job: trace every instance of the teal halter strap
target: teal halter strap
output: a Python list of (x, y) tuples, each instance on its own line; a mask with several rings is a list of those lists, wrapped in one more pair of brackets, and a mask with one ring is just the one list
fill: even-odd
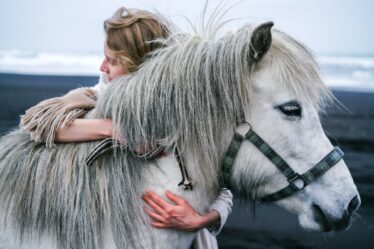
[(231, 169), (241, 144), (244, 140), (248, 140), (264, 154), (281, 172), (287, 179), (289, 185), (278, 191), (260, 198), (261, 201), (276, 201), (282, 199), (291, 195), (302, 189), (322, 175), (328, 170), (341, 160), (344, 154), (338, 147), (336, 147), (312, 168), (305, 173), (301, 175), (295, 172), (280, 155), (279, 155), (256, 133), (252, 129), (248, 123), (249, 128), (248, 132), (243, 136), (236, 132), (235, 133), (224, 158), (222, 166), (222, 175), (225, 187), (230, 187), (230, 183)]

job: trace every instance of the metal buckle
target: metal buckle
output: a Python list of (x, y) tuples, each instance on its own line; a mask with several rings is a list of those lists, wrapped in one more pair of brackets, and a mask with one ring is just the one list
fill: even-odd
[(252, 129), (252, 126), (247, 122), (245, 122), (241, 124), (236, 127), (236, 133), (240, 135), (244, 140), (246, 136)]
[(307, 185), (305, 181), (302, 177), (303, 176), (297, 173), (295, 173), (295, 176), (293, 178), (289, 179), (289, 183), (291, 184), (299, 190), (302, 190)]

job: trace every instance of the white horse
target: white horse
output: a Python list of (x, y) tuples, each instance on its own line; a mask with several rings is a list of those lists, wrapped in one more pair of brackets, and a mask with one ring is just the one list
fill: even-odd
[[(96, 109), (86, 117), (113, 118), (117, 132), (128, 139), (128, 148), (141, 144), (156, 142), (164, 146), (168, 156), (144, 161), (132, 153), (115, 148), (97, 157), (92, 166), (84, 166), (84, 160), (98, 143), (60, 144), (50, 150), (29, 140), (29, 135), (16, 130), (0, 139), (0, 209), (3, 227), (9, 235), (16, 230), (15, 236), (5, 238), (9, 248), (136, 248), (188, 248), (196, 234), (172, 230), (151, 229), (142, 210), (141, 193), (149, 188), (163, 195), (166, 188), (187, 199), (198, 211), (205, 212), (223, 184), (227, 184), (238, 196), (247, 200), (270, 200), (298, 215), (301, 227), (321, 231), (338, 231), (349, 227), (351, 215), (360, 206), (360, 198), (348, 169), (341, 157), (341, 152), (334, 149), (322, 130), (318, 115), (331, 94), (321, 81), (316, 63), (306, 48), (286, 34), (272, 29), (272, 22), (257, 26), (248, 25), (234, 33), (229, 33), (220, 39), (214, 40), (197, 35), (176, 35), (165, 41), (168, 45), (157, 52), (135, 73), (112, 84), (99, 100)], [(174, 151), (177, 146), (193, 184), (193, 191), (180, 188), (181, 173)], [(255, 134), (259, 134), (265, 143)]]

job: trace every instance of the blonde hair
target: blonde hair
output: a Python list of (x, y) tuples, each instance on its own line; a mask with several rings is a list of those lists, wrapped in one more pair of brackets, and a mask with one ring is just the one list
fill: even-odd
[(113, 16), (104, 22), (104, 28), (106, 35), (106, 43), (108, 47), (115, 55), (120, 65), (128, 72), (134, 72), (143, 61), (147, 54), (162, 46), (162, 44), (156, 40), (164, 39), (169, 35), (169, 31), (164, 20), (159, 16), (144, 10), (129, 9), (122, 7), (115, 12)]

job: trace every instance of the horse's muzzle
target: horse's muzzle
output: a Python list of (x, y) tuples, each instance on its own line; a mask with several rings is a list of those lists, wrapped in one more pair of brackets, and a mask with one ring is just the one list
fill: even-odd
[(348, 206), (342, 213), (342, 215), (338, 218), (332, 216), (322, 210), (320, 206), (313, 204), (312, 207), (313, 212), (315, 221), (320, 225), (322, 231), (326, 232), (335, 231), (341, 231), (346, 229), (350, 226), (351, 222), (351, 218), (353, 214), (359, 207), (361, 203), (360, 199), (358, 195), (354, 196), (356, 197), (353, 197)]

